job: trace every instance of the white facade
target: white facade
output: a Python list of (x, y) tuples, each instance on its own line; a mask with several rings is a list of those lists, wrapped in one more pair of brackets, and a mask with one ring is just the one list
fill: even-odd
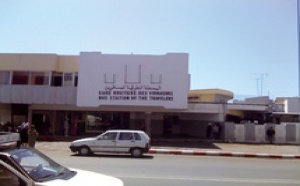
[(286, 98), (284, 102), (284, 109), (285, 113), (299, 113), (300, 109), (300, 102), (299, 98), (295, 97), (293, 98)]
[(160, 56), (146, 55), (117, 55), (103, 54), (99, 52), (84, 52), (80, 54), (79, 79), (77, 97), (77, 106), (91, 107), (108, 106), (138, 106), (161, 107), (167, 109), (187, 109), (187, 100), (189, 88), (188, 59), (188, 54), (168, 54)]

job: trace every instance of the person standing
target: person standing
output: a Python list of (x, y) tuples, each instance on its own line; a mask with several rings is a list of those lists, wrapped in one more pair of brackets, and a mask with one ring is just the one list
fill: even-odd
[(209, 122), (206, 130), (206, 137), (207, 139), (211, 139), (212, 127), (213, 126), (211, 122)]
[(72, 134), (74, 136), (76, 136), (78, 133), (78, 121), (76, 118), (73, 123)]
[(29, 122), (27, 123), (23, 122), (19, 128), (20, 137), (21, 143), (21, 145), (26, 147), (28, 142), (28, 136)]
[(221, 125), (218, 121), (216, 124), (218, 126), (217, 139), (221, 139), (222, 126)]
[(214, 140), (218, 139), (219, 132), (220, 128), (219, 130), (219, 125), (218, 124), (214, 124), (212, 128), (212, 135)]
[(273, 139), (275, 135), (275, 131), (273, 127), (269, 127), (267, 131), (266, 132), (268, 139), (271, 144), (273, 143)]
[(70, 123), (69, 125), (69, 120), (67, 117), (64, 122), (64, 133), (65, 137), (68, 137), (69, 133)]
[(28, 134), (28, 143), (29, 147), (33, 148), (35, 147), (35, 143), (37, 139), (38, 134), (36, 130), (34, 125), (29, 125)]

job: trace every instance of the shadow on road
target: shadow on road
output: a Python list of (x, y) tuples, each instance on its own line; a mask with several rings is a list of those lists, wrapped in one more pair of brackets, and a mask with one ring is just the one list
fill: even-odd
[(183, 148), (191, 148), (208, 149), (212, 149), (217, 150), (215, 149), (220, 149), (219, 147), (215, 145), (212, 141), (183, 141), (185, 140), (179, 141), (175, 141), (176, 140), (172, 141), (153, 141), (151, 145), (153, 146), (151, 147), (166, 147)]
[(85, 156), (84, 156), (77, 154), (73, 154), (70, 156), (79, 157), (86, 157), (103, 158), (124, 158), (128, 159), (128, 158), (132, 159), (145, 160), (153, 159), (154, 157), (155, 156), (147, 155), (143, 155), (142, 157), (136, 158), (132, 157), (131, 155), (125, 154), (116, 154), (100, 153), (96, 153), (98, 154), (93, 154)]

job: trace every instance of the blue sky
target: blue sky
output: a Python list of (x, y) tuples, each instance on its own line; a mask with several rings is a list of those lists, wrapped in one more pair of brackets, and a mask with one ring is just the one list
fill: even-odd
[(238, 97), (242, 95), (253, 96), (268, 95), (272, 98), (279, 97), (290, 97), (299, 96), (298, 88), (299, 84), (298, 71), (297, 0), (291, 0), (108, 0), (45, 0), (41, 1), (31, 0), (24, 1), (14, 0), (0, 0), (0, 7), (0, 53), (55, 53), (61, 55), (78, 55), (83, 51), (96, 51), (113, 54), (152, 54), (156, 55), (180, 52), (189, 53), (189, 72), (191, 76), (191, 89), (203, 89), (218, 88), (231, 91)]

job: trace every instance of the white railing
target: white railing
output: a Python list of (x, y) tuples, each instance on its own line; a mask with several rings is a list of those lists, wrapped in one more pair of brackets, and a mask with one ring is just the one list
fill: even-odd
[(252, 123), (241, 124), (229, 123), (225, 123), (224, 127), (225, 127), (224, 141), (234, 142), (255, 143), (267, 143), (269, 142), (266, 134), (267, 129), (272, 126), (275, 130), (274, 140), (273, 142), (277, 144), (299, 144), (300, 140), (300, 124), (298, 123), (289, 123), (273, 124), (269, 124), (259, 125)]
[(76, 104), (77, 87), (53, 87), (49, 86), (27, 85), (1, 85), (0, 88), (0, 102), (5, 103), (28, 104), (67, 104), (72, 105)]

